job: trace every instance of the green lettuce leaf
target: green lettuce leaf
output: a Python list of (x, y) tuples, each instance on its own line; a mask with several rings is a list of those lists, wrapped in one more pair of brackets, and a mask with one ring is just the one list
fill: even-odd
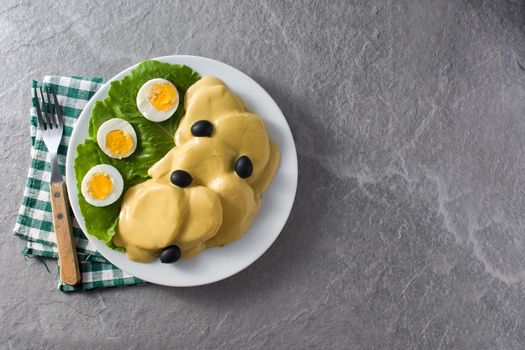
[[(181, 65), (174, 65), (151, 60), (142, 62), (122, 80), (112, 82), (106, 99), (95, 104), (89, 123), (89, 134), (84, 143), (78, 146), (74, 166), (77, 183), (80, 210), (84, 218), (88, 233), (102, 240), (109, 246), (115, 248), (111, 241), (116, 232), (122, 197), (116, 202), (109, 206), (100, 208), (89, 205), (82, 196), (80, 189), (82, 179), (89, 169), (98, 164), (110, 164), (116, 167), (124, 178), (124, 192), (131, 186), (144, 181), (148, 178), (147, 172), (149, 168), (166, 154), (174, 145), (174, 134), (184, 113), (182, 103), (186, 90), (201, 77), (189, 67)], [(180, 96), (179, 106), (173, 116), (166, 121), (159, 123), (152, 122), (143, 117), (136, 105), (136, 96), (141, 86), (149, 80), (156, 78), (163, 78), (168, 80), (176, 86)], [(111, 118), (120, 118), (129, 122), (134, 128), (137, 134), (137, 149), (130, 157), (120, 160), (111, 158), (104, 154), (96, 142), (96, 134), (99, 127), (102, 123)]]

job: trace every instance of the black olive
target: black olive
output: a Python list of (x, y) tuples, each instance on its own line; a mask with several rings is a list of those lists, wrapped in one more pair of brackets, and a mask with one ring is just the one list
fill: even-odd
[(236, 161), (234, 167), (234, 169), (238, 176), (242, 178), (247, 178), (252, 175), (253, 169), (253, 165), (250, 159), (246, 156), (240, 156)]
[(198, 137), (209, 137), (211, 134), (213, 130), (213, 125), (207, 120), (201, 120), (194, 123), (191, 128), (191, 132), (193, 136)]
[(173, 184), (179, 187), (186, 187), (190, 185), (192, 183), (193, 179), (191, 175), (187, 172), (183, 170), (176, 170), (172, 172), (170, 179), (172, 183)]
[(162, 263), (173, 263), (180, 259), (181, 255), (181, 251), (179, 247), (175, 245), (174, 245), (163, 248), (160, 254), (160, 259)]

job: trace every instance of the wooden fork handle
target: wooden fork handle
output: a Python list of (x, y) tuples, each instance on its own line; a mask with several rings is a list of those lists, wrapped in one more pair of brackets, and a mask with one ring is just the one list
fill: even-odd
[(70, 285), (75, 285), (79, 283), (81, 278), (77, 257), (75, 242), (72, 231), (72, 227), (68, 207), (68, 200), (65, 182), (50, 183), (50, 192), (54, 227), (58, 251), (60, 270), (60, 277), (63, 283)]

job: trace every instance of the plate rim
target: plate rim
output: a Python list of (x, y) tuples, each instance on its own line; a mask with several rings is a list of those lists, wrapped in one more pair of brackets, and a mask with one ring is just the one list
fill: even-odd
[[(66, 172), (66, 184), (68, 193), (74, 193), (75, 197), (68, 195), (71, 208), (76, 218), (81, 218), (81, 220), (77, 220), (80, 228), (89, 241), (94, 245), (97, 250), (105, 259), (123, 271), (151, 283), (161, 285), (173, 287), (184, 287), (199, 286), (214, 283), (232, 276), (247, 268), (261, 257), (271, 246), (277, 239), (282, 231), (288, 220), (296, 197), (298, 178), (298, 164), (297, 153), (294, 139), (288, 121), (275, 101), (264, 88), (248, 75), (236, 68), (223, 62), (213, 59), (201, 56), (189, 55), (168, 55), (155, 58), (147, 59), (141, 61), (121, 71), (102, 85), (86, 104), (75, 123), (75, 126), (69, 140), (69, 146), (74, 143), (74, 147), (68, 147), (65, 166)], [(78, 135), (80, 128), (76, 127), (81, 120), (87, 119), (87, 123), (92, 114), (86, 111), (91, 111), (94, 104), (98, 101), (106, 98), (111, 82), (123, 79), (132, 70), (142, 62), (148, 60), (152, 60), (174, 64), (178, 64), (167, 61), (178, 59), (185, 60), (202, 60), (212, 64), (216, 64), (224, 66), (235, 71), (255, 85), (260, 88), (261, 92), (273, 103), (273, 107), (279, 112), (283, 122), (287, 127), (287, 135), (290, 139), (289, 145), (292, 157), (293, 164), (292, 168), (293, 189), (290, 193), (291, 200), (286, 210), (285, 220), (283, 220), (274, 238), (262, 249), (253, 256), (248, 263), (241, 264), (235, 268), (233, 272), (211, 278), (199, 283), (164, 283), (158, 280), (152, 281), (146, 277), (138, 276), (119, 264), (104, 254), (102, 250), (109, 249), (102, 241), (88, 233), (85, 229), (84, 219), (79, 209), (76, 186), (76, 179), (73, 165), (77, 147), (80, 143), (84, 142), (85, 138)], [(178, 63), (187, 65), (193, 69), (190, 64)], [(279, 165), (278, 173), (283, 165)], [(261, 211), (265, 201), (262, 201)]]

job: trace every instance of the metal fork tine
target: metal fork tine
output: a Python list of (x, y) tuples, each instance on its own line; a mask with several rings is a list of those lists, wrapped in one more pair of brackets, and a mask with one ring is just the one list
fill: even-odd
[(54, 98), (54, 102), (55, 110), (57, 118), (58, 126), (64, 125), (63, 124), (63, 118), (60, 104), (58, 103), (58, 99), (56, 94), (53, 88), (51, 88), (51, 92)]
[(47, 105), (49, 109), (50, 115), (50, 119), (52, 123), (54, 128), (58, 128), (58, 123), (55, 117), (54, 107), (52, 107), (51, 100), (49, 93), (49, 89), (46, 89), (47, 103)]
[(48, 106), (45, 100), (44, 95), (42, 88), (40, 88), (40, 91), (42, 99), (42, 108), (41, 108), (44, 112), (44, 113), (46, 124), (50, 129), (53, 129), (53, 125), (52, 125), (50, 117), (48, 111)]
[(38, 122), (39, 127), (43, 130), (47, 129), (41, 112), (39, 99), (36, 87), (34, 89), (35, 101), (35, 105)]
[(43, 121), (44, 119), (45, 130), (50, 129), (50, 125), (47, 116), (47, 110), (46, 108), (44, 96), (42, 92), (42, 88), (40, 88), (40, 100), (39, 98), (40, 105), (40, 109), (42, 113)]

